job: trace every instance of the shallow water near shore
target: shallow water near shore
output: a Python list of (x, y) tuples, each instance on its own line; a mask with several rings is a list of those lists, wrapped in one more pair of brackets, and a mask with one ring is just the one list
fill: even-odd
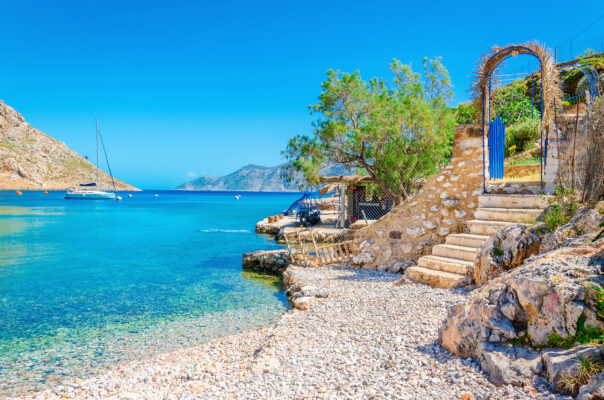
[(234, 193), (161, 191), (133, 192), (132, 199), (122, 192), (123, 202), (63, 200), (64, 192), (25, 192), (19, 197), (12, 191), (0, 191), (0, 397), (43, 389), (64, 380), (112, 368), (116, 364), (149, 357), (159, 353), (200, 344), (212, 338), (269, 324), (287, 309), (287, 300), (278, 279), (241, 271), (241, 253), (248, 251), (279, 248), (278, 244), (269, 238), (253, 233), (256, 221), (286, 208), (300, 195), (296, 193), (244, 193), (239, 201), (234, 198)]

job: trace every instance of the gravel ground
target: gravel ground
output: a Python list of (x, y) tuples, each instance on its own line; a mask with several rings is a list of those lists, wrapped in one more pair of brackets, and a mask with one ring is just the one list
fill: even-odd
[(329, 268), (309, 269), (304, 284), (312, 285), (329, 294), (327, 299), (314, 302), (307, 311), (292, 310), (284, 315), (276, 325), (222, 338), (199, 347), (168, 353), (152, 359), (120, 366), (103, 374), (60, 386), (31, 396), (40, 399), (71, 398), (159, 399), (358, 399), (496, 399), (557, 398), (542, 388), (496, 387), (490, 384), (474, 362), (454, 357), (435, 343), (439, 326), (446, 315), (446, 306), (466, 300), (465, 294), (416, 284), (392, 285), (401, 275), (382, 272)]

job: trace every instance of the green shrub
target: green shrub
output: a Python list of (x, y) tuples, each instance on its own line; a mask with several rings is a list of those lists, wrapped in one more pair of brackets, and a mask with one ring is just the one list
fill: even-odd
[(505, 135), (505, 156), (508, 157), (517, 153), (530, 149), (532, 145), (540, 136), (540, 119), (527, 119), (516, 123), (506, 128)]
[[(519, 85), (511, 85), (502, 88), (495, 92), (493, 97), (491, 115), (493, 119), (500, 115), (503, 122), (506, 127), (511, 126), (516, 123), (528, 119), (540, 119), (540, 111), (531, 104), (531, 98), (526, 96), (523, 87)], [(535, 104), (539, 104), (537, 99), (535, 99)]]

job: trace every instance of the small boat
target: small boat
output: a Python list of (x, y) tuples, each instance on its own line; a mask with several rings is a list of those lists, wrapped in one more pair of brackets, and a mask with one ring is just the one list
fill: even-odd
[(22, 196), (22, 192), (20, 191), (16, 191), (16, 194), (20, 196), (21, 194)]
[(236, 194), (235, 199), (239, 200), (241, 197), (241, 195), (237, 195)]
[(131, 198), (133, 197), (132, 194), (128, 194), (128, 197)]
[(94, 200), (116, 200), (116, 194), (113, 192), (108, 192), (99, 190), (89, 189), (87, 188), (92, 187), (90, 184), (80, 185), (80, 188), (69, 188), (65, 195), (65, 199), (71, 199)]
[(158, 194), (153, 195), (156, 197), (158, 197)]
[[(98, 118), (96, 121), (96, 151), (97, 155), (96, 164), (96, 182), (84, 184), (80, 184), (79, 188), (69, 188), (65, 195), (65, 199), (97, 200), (117, 200), (117, 193), (114, 186), (114, 191), (110, 192), (97, 189), (99, 186), (99, 148), (98, 146), (100, 133), (98, 126)], [(105, 148), (101, 136), (101, 143), (106, 154)], [(109, 167), (110, 175), (112, 170)], [(112, 182), (114, 177), (111, 174)], [(107, 158), (107, 164), (109, 164)]]

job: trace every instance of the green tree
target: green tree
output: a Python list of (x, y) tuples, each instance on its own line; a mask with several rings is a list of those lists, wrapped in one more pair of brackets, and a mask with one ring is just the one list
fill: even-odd
[(392, 82), (376, 78), (367, 82), (362, 79), (358, 71), (350, 74), (329, 70), (317, 104), (310, 106), (311, 114), (317, 117), (313, 123), (314, 131), (312, 136), (299, 135), (291, 139), (283, 153), (288, 161), (288, 170), (290, 178), (301, 172), (309, 185), (317, 185), (320, 167), (329, 164), (341, 164), (353, 170), (362, 170), (372, 178), (381, 192), (397, 203), (408, 196), (415, 179), (431, 172), (450, 155), (455, 119), (453, 111), (448, 105), (452, 97), (452, 87), (448, 73), (439, 58), (424, 61), (424, 76), (422, 82), (420, 74), (414, 72), (410, 66), (394, 60), (390, 67), (394, 77)]

